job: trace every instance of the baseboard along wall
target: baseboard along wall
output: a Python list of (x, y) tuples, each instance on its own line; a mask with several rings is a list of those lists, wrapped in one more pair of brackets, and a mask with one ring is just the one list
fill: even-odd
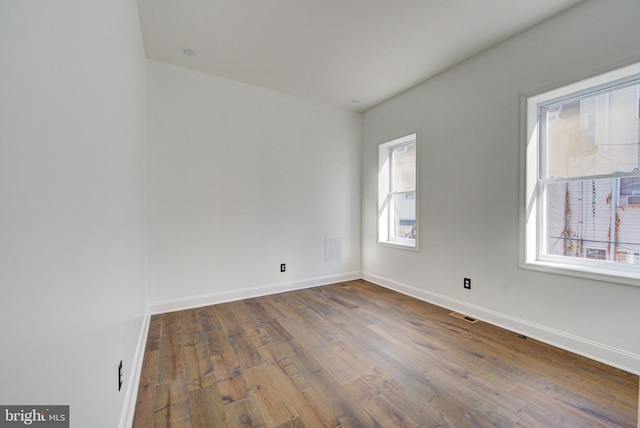
[(485, 322), (532, 338), (557, 347), (626, 371), (640, 376), (640, 355), (635, 354), (561, 331), (488, 309), (446, 296), (366, 272), (362, 272), (362, 279), (409, 296), (455, 311), (464, 313)]
[[(350, 272), (342, 274), (304, 279), (241, 289), (212, 293), (189, 297), (150, 302), (142, 323), (134, 360), (131, 367), (131, 375), (126, 392), (125, 403), (121, 416), (120, 428), (130, 428), (133, 421), (150, 319), (152, 315), (252, 298), (257, 297), (353, 280), (362, 279), (403, 294), (450, 310), (464, 313), (484, 322), (515, 332), (640, 376), (640, 355), (631, 353), (547, 327), (471, 304), (370, 273), (364, 272)], [(640, 415), (637, 427), (640, 428)]]

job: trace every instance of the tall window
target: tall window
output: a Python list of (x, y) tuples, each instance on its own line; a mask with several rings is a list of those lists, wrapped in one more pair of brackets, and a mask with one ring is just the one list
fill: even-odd
[(417, 150), (416, 133), (379, 145), (378, 206), (378, 241), (382, 243), (417, 249), (417, 201), (416, 156)]
[(525, 233), (524, 264), (600, 276), (640, 285), (640, 261), (638, 257), (640, 250), (640, 63), (541, 94), (527, 99), (526, 172), (524, 219)]

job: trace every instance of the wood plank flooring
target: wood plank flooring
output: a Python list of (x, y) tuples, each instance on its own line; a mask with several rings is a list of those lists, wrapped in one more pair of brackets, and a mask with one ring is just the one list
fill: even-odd
[(450, 316), (448, 311), (361, 280), (153, 316), (150, 323), (133, 427), (139, 428), (178, 427), (261, 427), (270, 428), (329, 427), (637, 427), (638, 376), (605, 365), (481, 322), (473, 324)]

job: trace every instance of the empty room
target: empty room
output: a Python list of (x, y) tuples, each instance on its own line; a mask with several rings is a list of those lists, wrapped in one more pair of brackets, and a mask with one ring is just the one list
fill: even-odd
[(142, 427), (436, 427), (639, 427), (640, 307), (640, 3), (636, 0), (452, 1), (196, 0), (0, 0), (0, 426)]

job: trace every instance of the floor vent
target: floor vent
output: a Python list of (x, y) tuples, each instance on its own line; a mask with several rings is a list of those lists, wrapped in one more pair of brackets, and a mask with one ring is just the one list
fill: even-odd
[(453, 312), (449, 314), (452, 316), (463, 320), (464, 320), (471, 323), (476, 323), (478, 320), (464, 314), (457, 312)]

